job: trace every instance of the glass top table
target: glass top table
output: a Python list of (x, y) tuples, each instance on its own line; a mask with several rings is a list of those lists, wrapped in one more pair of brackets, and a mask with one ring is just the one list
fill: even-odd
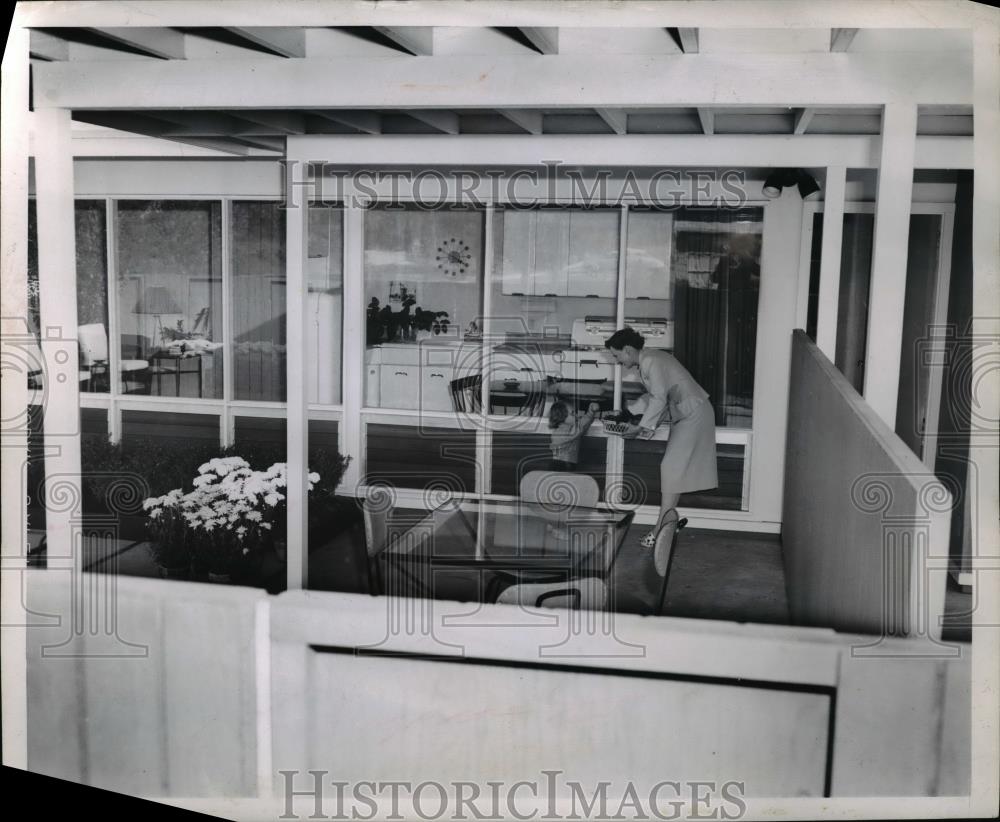
[(384, 559), (412, 584), (407, 593), (438, 598), (491, 601), (505, 586), (522, 582), (562, 581), (583, 577), (608, 577), (635, 512), (517, 501), (451, 500), (435, 509), (405, 531), (391, 537), (384, 553)]

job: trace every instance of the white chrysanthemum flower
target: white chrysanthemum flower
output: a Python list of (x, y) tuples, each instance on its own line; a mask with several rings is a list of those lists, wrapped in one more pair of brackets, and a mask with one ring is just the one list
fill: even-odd
[(247, 512), (246, 517), (249, 520), (255, 522), (260, 522), (262, 519), (262, 512), (255, 510), (251, 510)]
[(316, 483), (320, 481), (320, 475), (316, 472), (309, 472), (308, 478), (311, 483)]
[(267, 494), (264, 498), (264, 502), (269, 506), (274, 507), (281, 501), (282, 497), (281, 495), (275, 492)]

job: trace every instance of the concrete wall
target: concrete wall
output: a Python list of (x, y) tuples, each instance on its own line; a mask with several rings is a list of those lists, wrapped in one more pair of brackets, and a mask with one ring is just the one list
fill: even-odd
[[(879, 641), (820, 629), (559, 611), (541, 614), (490, 604), (471, 611), (467, 603), (296, 591), (270, 598), (249, 589), (47, 570), (27, 573), (27, 603), (36, 623), (28, 633), (28, 769), (65, 779), (142, 796), (250, 798), (261, 803), (249, 818), (270, 818), (284, 808), (285, 771), (295, 771), (296, 811), (306, 819), (316, 808), (309, 769), (326, 772), (326, 816), (337, 814), (330, 781), (493, 781), (544, 780), (543, 770), (557, 769), (592, 793), (603, 780), (616, 807), (628, 782), (645, 798), (661, 780), (739, 780), (743, 797), (937, 796), (966, 794), (969, 780), (969, 646), (953, 646), (928, 659), (919, 640)], [(518, 806), (532, 806), (523, 791)], [(555, 793), (566, 800), (565, 783)]]
[(806, 335), (800, 329), (793, 334), (782, 536), (789, 605), (794, 623), (880, 635), (940, 637), (946, 579), (945, 568), (932, 565), (928, 558), (947, 558), (951, 495), (893, 431), (889, 429)]

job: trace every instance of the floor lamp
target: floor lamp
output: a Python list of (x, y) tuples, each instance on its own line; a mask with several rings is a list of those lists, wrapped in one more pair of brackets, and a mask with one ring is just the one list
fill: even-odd
[(167, 288), (159, 286), (155, 286), (144, 289), (134, 309), (134, 313), (138, 315), (151, 315), (155, 317), (155, 330), (158, 334), (159, 346), (164, 345), (162, 321), (160, 317), (164, 314), (171, 315), (181, 314), (182, 310)]

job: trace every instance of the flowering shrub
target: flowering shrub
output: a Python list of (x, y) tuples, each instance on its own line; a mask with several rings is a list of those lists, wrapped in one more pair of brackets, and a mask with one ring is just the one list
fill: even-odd
[[(177, 488), (162, 496), (146, 499), (143, 505), (148, 514), (150, 532), (160, 545), (159, 551), (171, 552), (174, 548), (163, 548), (164, 543), (176, 545), (180, 551), (186, 550), (195, 564), (213, 573), (228, 574), (238, 569), (241, 562), (253, 550), (270, 543), (273, 530), (282, 531), (285, 514), (286, 463), (275, 463), (265, 470), (253, 470), (243, 457), (216, 457), (200, 466), (191, 491), (184, 493)], [(313, 471), (309, 476), (309, 491), (321, 478)]]

